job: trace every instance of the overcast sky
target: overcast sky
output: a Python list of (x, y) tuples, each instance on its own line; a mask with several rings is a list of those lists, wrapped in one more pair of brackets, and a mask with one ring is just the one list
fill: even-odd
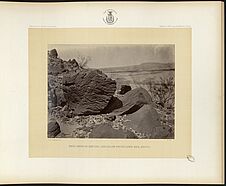
[(58, 56), (62, 59), (66, 60), (75, 58), (79, 55), (84, 56), (89, 56), (91, 59), (88, 64), (89, 67), (97, 68), (106, 67), (126, 66), (129, 65), (136, 65), (149, 62), (152, 63), (175, 63), (175, 49), (174, 45), (168, 45), (163, 44), (159, 45), (160, 44), (152, 45), (154, 44), (148, 45), (133, 44), (127, 45), (123, 44), (117, 45), (113, 44), (105, 45), (100, 44), (96, 45), (90, 45), (86, 44), (80, 45), (68, 44), (58, 44), (56, 45), (48, 45), (48, 50), (55, 48), (58, 52)]

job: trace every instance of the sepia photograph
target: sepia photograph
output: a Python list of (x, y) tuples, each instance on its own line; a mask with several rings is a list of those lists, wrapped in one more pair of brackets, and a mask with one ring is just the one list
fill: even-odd
[(69, 44), (48, 44), (48, 52), (48, 138), (101, 138), (112, 139), (116, 138), (121, 139), (174, 139), (175, 133), (175, 44)]
[(218, 184), (224, 183), (224, 91), (224, 25), (224, 3), (219, 1), (189, 2), (105, 2), (45, 2), (6, 2), (0, 2), (0, 35), (1, 67), (0, 82), (1, 86), (0, 145), (0, 184), (84, 184)]

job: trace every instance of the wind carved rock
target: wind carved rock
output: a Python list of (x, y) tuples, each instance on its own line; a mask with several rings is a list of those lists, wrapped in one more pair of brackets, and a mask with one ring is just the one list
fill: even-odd
[(147, 104), (152, 104), (152, 102), (150, 94), (143, 88), (138, 88), (131, 90), (123, 95), (121, 96), (115, 97), (112, 99), (111, 100), (107, 106), (103, 111), (105, 113), (110, 113), (113, 115), (117, 115), (130, 114), (137, 111), (138, 110), (144, 105)]
[(89, 69), (84, 69), (69, 75), (65, 74), (63, 77), (63, 89), (65, 98), (70, 107), (73, 111), (73, 115), (84, 115), (97, 114), (106, 107), (113, 95), (116, 90), (116, 82), (113, 80), (107, 77), (107, 75), (103, 73), (99, 70)]

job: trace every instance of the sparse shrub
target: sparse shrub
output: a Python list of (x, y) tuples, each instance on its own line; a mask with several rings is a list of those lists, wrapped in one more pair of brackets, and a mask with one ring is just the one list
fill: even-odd
[(174, 138), (174, 132), (175, 124), (174, 126), (175, 117), (174, 113), (176, 112), (174, 111), (175, 105), (175, 80), (173, 76), (169, 76), (171, 77), (162, 77), (158, 80), (160, 81), (150, 81), (149, 86), (150, 84), (150, 89), (152, 100), (155, 104), (156, 111), (159, 113), (160, 117), (161, 125), (165, 126), (169, 126), (171, 131), (168, 136), (170, 138)]
[(88, 56), (85, 56), (79, 55), (76, 57), (76, 61), (78, 62), (79, 67), (83, 69), (87, 67), (87, 63), (92, 59)]
[(150, 90), (153, 102), (156, 104), (160, 107), (168, 109), (172, 109), (174, 108), (175, 94), (175, 80), (173, 76), (168, 76), (170, 77), (160, 77), (160, 80), (158, 81), (152, 81), (148, 84), (150, 85)]

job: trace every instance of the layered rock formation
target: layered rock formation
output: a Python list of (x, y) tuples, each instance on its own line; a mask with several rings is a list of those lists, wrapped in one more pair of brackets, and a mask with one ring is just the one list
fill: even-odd
[(87, 115), (101, 113), (99, 112), (105, 108), (112, 97), (116, 89), (116, 82), (113, 80), (109, 78), (99, 70), (84, 69), (81, 71), (79, 71), (73, 74), (65, 75), (63, 77), (63, 87), (62, 87), (65, 97), (66, 100), (69, 105), (70, 108), (73, 108), (73, 111), (75, 115)]
[(49, 104), (49, 109), (59, 106), (64, 107), (66, 104), (68, 109), (64, 110), (66, 114), (70, 112), (71, 116), (80, 115), (98, 114), (105, 108), (116, 90), (116, 82), (113, 80), (107, 77), (107, 75), (103, 73), (99, 70), (93, 69), (84, 69), (80, 68), (78, 63), (75, 59), (64, 61), (58, 57), (57, 51), (54, 49), (48, 52), (49, 56), (48, 71), (48, 82)]

